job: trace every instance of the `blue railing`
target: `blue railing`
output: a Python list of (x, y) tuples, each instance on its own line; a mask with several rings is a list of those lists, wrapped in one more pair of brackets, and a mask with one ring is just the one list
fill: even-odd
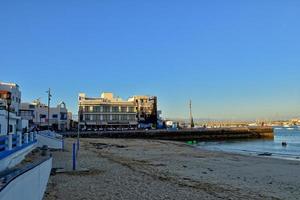
[(0, 160), (12, 154), (13, 153), (18, 151), (32, 144), (37, 142), (36, 137), (36, 133), (27, 133), (23, 134), (19, 133), (18, 134), (14, 134), (2, 136), (0, 136)]

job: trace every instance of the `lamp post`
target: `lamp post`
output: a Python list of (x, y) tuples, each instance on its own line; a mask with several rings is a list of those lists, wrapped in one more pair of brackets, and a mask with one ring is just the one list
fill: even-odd
[(52, 98), (50, 87), (48, 91), (47, 90), (48, 98), (48, 130), (50, 130), (50, 106), (51, 96)]
[(11, 99), (11, 94), (12, 93), (8, 92), (6, 94), (5, 100), (6, 98), (7, 108), (7, 115), (8, 113), (7, 120), (7, 135), (9, 135), (10, 131), (10, 124), (9, 126), (10, 118), (10, 113)]
[(79, 150), (80, 142), (79, 144), (80, 134), (80, 123), (81, 109), (81, 100), (79, 96), (79, 101), (78, 116), (78, 125), (77, 140), (77, 150)]

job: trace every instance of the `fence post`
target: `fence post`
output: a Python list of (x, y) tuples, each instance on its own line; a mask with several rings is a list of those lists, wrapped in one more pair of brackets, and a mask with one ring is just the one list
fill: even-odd
[(35, 142), (37, 139), (37, 133), (35, 132), (33, 132), (33, 137)]
[(18, 132), (18, 144), (17, 144), (19, 147), (22, 146), (22, 133), (20, 132)]
[(72, 156), (73, 160), (72, 158), (73, 164), (72, 162), (73, 166), (73, 171), (77, 170), (76, 169), (76, 143), (73, 143), (73, 151)]
[(9, 134), (8, 137), (8, 150), (12, 150), (12, 134)]
[(24, 136), (25, 144), (29, 143), (28, 142), (28, 133), (25, 133)]
[(33, 132), (31, 132), (29, 133), (30, 137), (30, 141), (33, 142), (34, 141), (33, 138)]

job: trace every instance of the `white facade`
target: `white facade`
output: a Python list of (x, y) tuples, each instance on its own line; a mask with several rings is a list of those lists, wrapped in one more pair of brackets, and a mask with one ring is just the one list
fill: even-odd
[[(23, 103), (21, 104), (20, 113), (23, 119), (25, 119), (29, 120), (29, 124), (33, 127), (39, 126), (40, 127), (44, 127), (48, 126), (48, 106), (45, 105), (38, 101), (35, 101), (31, 103)], [(68, 111), (64, 102), (63, 102), (54, 107), (50, 107), (50, 112), (49, 116), (50, 120), (50, 126), (54, 129), (61, 130), (63, 131), (69, 128), (68, 125), (68, 115)]]
[[(14, 134), (18, 132), (16, 131), (21, 131), (22, 129), (22, 127), (21, 118), (15, 114), (14, 113), (10, 113), (10, 117), (9, 121), (10, 129), (9, 133)], [(7, 135), (7, 117), (8, 115), (7, 111), (2, 109), (1, 111), (0, 109), (0, 136), (3, 135)]]
[(21, 100), (21, 93), (18, 85), (14, 83), (8, 83), (0, 82), (0, 91), (7, 91), (11, 93), (11, 100), (12, 98), (11, 105), (11, 112), (16, 112), (14, 113), (18, 114), (20, 106)]
[(42, 200), (47, 187), (48, 181), (52, 167), (52, 159), (54, 158), (49, 158), (49, 159), (43, 162), (37, 166), (15, 178), (0, 192), (0, 200), (22, 200), (20, 199), (29, 200)]
[[(22, 130), (22, 125), (21, 116), (20, 118), (19, 113), (21, 98), (21, 93), (17, 84), (13, 83), (8, 83), (0, 82), (0, 91), (10, 92), (11, 94), (11, 103), (9, 115), (9, 133), (14, 134)], [(7, 127), (8, 117), (7, 104), (7, 100), (1, 97), (0, 95), (0, 136), (2, 135), (6, 135), (8, 126)]]
[(103, 92), (100, 97), (92, 98), (87, 96), (83, 93), (79, 93), (79, 100), (78, 104), (80, 112), (79, 113), (79, 121), (81, 127), (96, 128), (121, 128), (136, 127), (137, 125), (136, 109), (135, 102), (131, 99), (127, 100), (123, 100), (118, 97), (114, 97), (113, 93)]

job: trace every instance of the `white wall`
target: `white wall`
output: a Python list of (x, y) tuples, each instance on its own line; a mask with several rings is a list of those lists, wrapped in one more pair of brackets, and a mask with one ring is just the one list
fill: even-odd
[(12, 103), (11, 108), (15, 110), (16, 113), (18, 113), (20, 106), (21, 97), (21, 93), (19, 89), (19, 86), (17, 84), (11, 83), (6, 83), (0, 82), (0, 90), (8, 91), (11, 92), (12, 98)]
[(42, 200), (46, 189), (50, 174), (52, 167), (52, 157), (44, 162), (27, 172), (19, 176), (7, 185), (0, 193), (0, 200)]
[(63, 149), (63, 141), (62, 136), (53, 132), (49, 131), (43, 131), (36, 135), (37, 139), (37, 143), (38, 147), (44, 147), (42, 146), (46, 145), (50, 148), (55, 149)]
[[(2, 135), (6, 135), (7, 133), (7, 111), (5, 110), (0, 110), (0, 123), (1, 125), (0, 136)], [(20, 128), (18, 123), (20, 121), (20, 117), (16, 116), (14, 113), (10, 113), (10, 122), (9, 124), (13, 126), (13, 132), (11, 133), (16, 133), (16, 130)]]
[(14, 153), (0, 160), (0, 171), (6, 170), (7, 168), (11, 168), (15, 166), (21, 162), (23, 162), (22, 161), (28, 153), (29, 153), (36, 147), (36, 143), (30, 145), (29, 146)]

